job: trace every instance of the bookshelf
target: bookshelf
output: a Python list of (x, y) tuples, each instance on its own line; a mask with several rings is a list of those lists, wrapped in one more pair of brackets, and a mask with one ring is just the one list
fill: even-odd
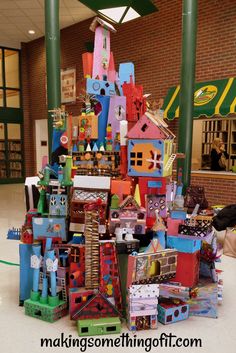
[(232, 119), (216, 119), (212, 120), (202, 120), (202, 158), (201, 169), (210, 169), (210, 163), (211, 165), (210, 156), (212, 143), (215, 138), (221, 138), (225, 145), (225, 149), (229, 155), (228, 168), (226, 169), (230, 170), (234, 164), (236, 167), (236, 120)]
[(21, 178), (22, 176), (22, 149), (21, 140), (8, 140), (8, 169), (9, 177), (12, 178)]
[(7, 162), (6, 150), (5, 141), (6, 140), (2, 139), (0, 141), (0, 178), (6, 178), (7, 176), (7, 165), (6, 160)]
[(8, 123), (0, 122), (0, 184), (5, 183), (17, 182), (22, 180), (24, 175), (24, 165), (23, 146), (23, 142), (21, 138), (22, 134), (21, 125), (17, 123)]
[(22, 178), (23, 176), (23, 162), (22, 147), (22, 143), (20, 139), (10, 139), (6, 140), (4, 139), (0, 139), (0, 180), (3, 179), (8, 179), (6, 178), (15, 179)]

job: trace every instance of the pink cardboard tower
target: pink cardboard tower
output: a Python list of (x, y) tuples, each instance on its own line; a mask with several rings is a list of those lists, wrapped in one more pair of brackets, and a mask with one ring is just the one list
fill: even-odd
[(113, 26), (97, 17), (96, 17), (89, 28), (95, 33), (94, 50), (94, 58), (97, 58), (93, 62), (93, 67), (92, 78), (107, 81), (108, 79), (108, 75), (111, 52), (110, 51), (110, 32), (116, 33), (116, 31)]

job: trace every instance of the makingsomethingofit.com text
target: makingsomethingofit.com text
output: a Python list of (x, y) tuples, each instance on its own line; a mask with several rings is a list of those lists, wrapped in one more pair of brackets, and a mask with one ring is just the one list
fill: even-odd
[(179, 337), (171, 333), (161, 333), (159, 337), (140, 338), (135, 334), (131, 336), (127, 333), (122, 333), (120, 336), (112, 338), (98, 337), (90, 337), (74, 338), (71, 334), (67, 336), (63, 333), (59, 337), (55, 338), (41, 338), (41, 347), (50, 348), (55, 347), (62, 348), (71, 348), (75, 347), (80, 349), (80, 352), (86, 352), (90, 348), (96, 347), (97, 348), (111, 348), (115, 347), (122, 348), (142, 348), (146, 352), (151, 352), (152, 349), (158, 347), (164, 348), (175, 347), (202, 347), (202, 340), (199, 338), (187, 338)]

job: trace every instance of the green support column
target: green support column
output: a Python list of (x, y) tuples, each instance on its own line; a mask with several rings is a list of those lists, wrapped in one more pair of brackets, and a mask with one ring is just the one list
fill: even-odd
[[(60, 39), (59, 16), (59, 0), (45, 0), (45, 34), (46, 56), (47, 87), (47, 96), (48, 110), (51, 110), (55, 108), (59, 108), (61, 105), (61, 96), (60, 61)], [(48, 135), (49, 155), (49, 159), (51, 163), (52, 140), (53, 128), (53, 121), (51, 115), (53, 113), (48, 113)]]
[(178, 139), (178, 151), (185, 154), (185, 158), (178, 161), (178, 168), (183, 167), (183, 181), (184, 191), (190, 183), (191, 175), (192, 138), (193, 128), (194, 88), (195, 82), (196, 45), (197, 29), (197, 6), (198, 0), (183, 0), (182, 29), (182, 56), (181, 79), (180, 102), (180, 115)]

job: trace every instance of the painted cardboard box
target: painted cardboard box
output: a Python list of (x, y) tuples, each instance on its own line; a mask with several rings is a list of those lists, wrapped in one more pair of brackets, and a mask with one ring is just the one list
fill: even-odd
[(111, 82), (98, 80), (94, 79), (89, 79), (88, 77), (87, 81), (86, 90), (88, 94), (92, 94), (106, 96), (111, 96), (115, 95), (115, 87), (114, 83)]
[(61, 239), (65, 242), (67, 240), (66, 221), (65, 217), (58, 218), (54, 217), (46, 218), (40, 217), (38, 218), (33, 218), (33, 234), (34, 240), (37, 240), (41, 238), (56, 238)]
[(198, 283), (199, 275), (200, 253), (201, 252), (197, 251), (193, 253), (188, 253), (178, 252), (178, 258), (177, 263), (176, 274), (173, 280), (173, 281), (180, 282), (182, 286), (190, 287), (194, 287)]
[(51, 194), (50, 197), (49, 212), (50, 216), (67, 216), (68, 210), (68, 206), (67, 195), (60, 194)]
[(190, 298), (190, 289), (189, 287), (181, 286), (180, 284), (170, 283), (160, 283), (159, 286), (160, 294), (159, 292), (160, 297), (167, 298), (176, 298), (185, 301)]
[(177, 237), (175, 236), (167, 236), (167, 247), (176, 249), (180, 252), (189, 253), (193, 253), (201, 249), (201, 240), (199, 239), (190, 239), (185, 236), (178, 235)]
[(168, 324), (173, 323), (187, 319), (189, 316), (189, 305), (181, 300), (177, 299), (169, 299), (162, 301), (158, 304), (158, 321), (165, 325)]
[(187, 300), (190, 307), (190, 316), (201, 316), (206, 317), (217, 318), (218, 316), (218, 283), (214, 283), (210, 282), (207, 280), (203, 280), (201, 279), (200, 283), (198, 283), (197, 287), (192, 290), (191, 295), (191, 299)]
[(133, 176), (138, 176), (165, 177), (172, 174), (172, 164), (174, 159), (173, 146), (174, 134), (168, 129), (167, 125), (163, 120), (148, 112), (146, 112), (128, 133), (127, 136), (129, 140), (128, 147), (128, 175)]
[(142, 254), (142, 253), (135, 255), (129, 255), (128, 261), (127, 282), (127, 288), (132, 284), (141, 284), (160, 283), (168, 280), (174, 277), (176, 272), (177, 260), (177, 251), (172, 249), (166, 249), (164, 250), (158, 251), (155, 253)]
[(146, 329), (153, 329), (157, 328), (157, 315), (158, 313), (157, 308), (159, 293), (159, 284), (145, 284), (143, 285), (133, 285), (129, 287), (128, 292), (128, 311), (127, 315), (128, 319), (128, 326), (131, 331), (141, 330)]
[(110, 210), (110, 214), (109, 229), (111, 233), (114, 233), (116, 228), (132, 228), (135, 235), (136, 234), (145, 234), (146, 220), (146, 209), (138, 205), (133, 196), (129, 195), (119, 204), (119, 208)]

